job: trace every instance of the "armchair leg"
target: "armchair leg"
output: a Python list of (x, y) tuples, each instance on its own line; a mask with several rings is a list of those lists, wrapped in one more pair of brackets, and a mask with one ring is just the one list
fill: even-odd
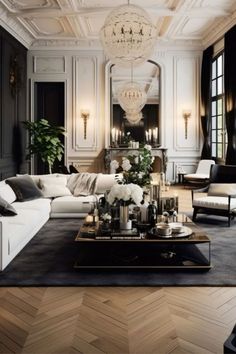
[(194, 222), (196, 219), (197, 214), (197, 210), (198, 209), (194, 208), (192, 220), (193, 219)]

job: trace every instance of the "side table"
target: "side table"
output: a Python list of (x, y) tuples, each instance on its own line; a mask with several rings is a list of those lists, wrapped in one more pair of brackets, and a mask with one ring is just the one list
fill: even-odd
[(184, 182), (184, 176), (186, 175), (185, 171), (183, 174), (183, 172), (179, 172), (178, 175), (178, 182), (179, 184), (183, 184)]

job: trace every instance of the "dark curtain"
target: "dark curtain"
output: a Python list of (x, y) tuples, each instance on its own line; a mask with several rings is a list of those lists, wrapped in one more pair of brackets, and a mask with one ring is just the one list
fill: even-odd
[(226, 122), (226, 126), (228, 137), (228, 144), (226, 156), (226, 164), (236, 165), (236, 25), (225, 34), (225, 62), (224, 66), (225, 78), (225, 108)]
[(211, 144), (210, 140), (211, 124), (210, 108), (211, 82), (212, 62), (213, 52), (213, 46), (209, 46), (203, 53), (202, 65), (201, 72), (201, 125), (204, 139), (203, 144), (201, 159), (211, 159)]

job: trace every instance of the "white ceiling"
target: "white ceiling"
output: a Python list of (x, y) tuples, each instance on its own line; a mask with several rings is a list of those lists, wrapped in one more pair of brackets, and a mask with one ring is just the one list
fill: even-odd
[[(0, 23), (21, 39), (27, 47), (58, 46), (99, 46), (98, 33), (108, 13), (115, 7), (119, 5), (126, 4), (128, 0), (0, 0)], [(157, 41), (161, 42), (182, 43), (200, 46), (205, 46), (218, 38), (229, 28), (236, 23), (236, 0), (131, 0), (130, 3), (138, 5), (146, 9), (152, 19), (158, 30), (158, 36)]]

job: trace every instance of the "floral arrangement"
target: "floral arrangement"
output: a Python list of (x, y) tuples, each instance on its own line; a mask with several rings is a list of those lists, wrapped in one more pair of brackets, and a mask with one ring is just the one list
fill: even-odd
[(122, 160), (121, 167), (117, 160), (111, 161), (111, 171), (116, 172), (117, 169), (121, 170), (123, 176), (121, 180), (119, 177), (118, 183), (124, 184), (133, 183), (138, 185), (142, 187), (150, 185), (151, 181), (150, 173), (152, 169), (151, 165), (153, 164), (154, 158), (151, 154), (151, 149), (152, 149), (150, 145), (146, 144), (142, 149), (141, 147), (138, 151), (134, 151), (132, 155), (128, 155), (127, 157), (123, 157)]
[(106, 213), (101, 215), (101, 219), (105, 222), (110, 222), (112, 218), (110, 214), (108, 212)]
[(127, 132), (126, 135), (122, 135), (122, 141), (121, 142), (125, 144), (130, 144), (128, 143), (132, 140), (131, 133), (129, 132)]
[(107, 197), (107, 199), (108, 203), (112, 205), (113, 204), (118, 201), (123, 205), (129, 205), (134, 203), (135, 204), (140, 205), (143, 199), (143, 191), (141, 187), (135, 184), (129, 183), (131, 184), (117, 184), (113, 185)]

